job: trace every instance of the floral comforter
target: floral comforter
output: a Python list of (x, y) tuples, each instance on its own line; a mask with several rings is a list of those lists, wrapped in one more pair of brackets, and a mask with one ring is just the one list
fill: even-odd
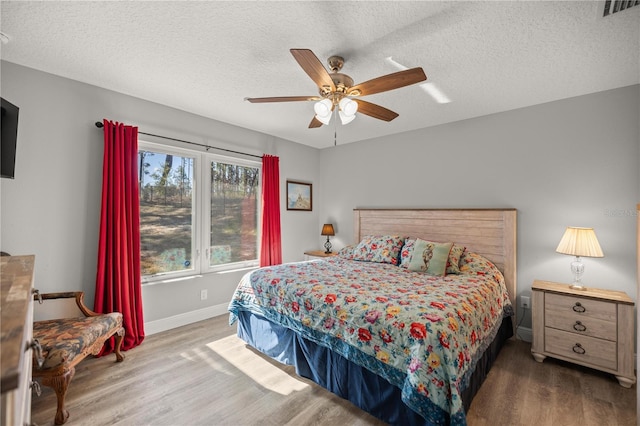
[(235, 323), (238, 311), (250, 311), (295, 331), (315, 342), (330, 348), (351, 361), (367, 368), (402, 389), (403, 402), (430, 422), (437, 424), (442, 421), (442, 411), (449, 414), (451, 424), (466, 424), (460, 393), (466, 386), (476, 363), (495, 336), (504, 316), (512, 313), (502, 274), (491, 262), (474, 253), (465, 253), (460, 274), (437, 277), (409, 271), (391, 264), (354, 261), (338, 257), (262, 268), (244, 276), (236, 290), (229, 306), (231, 324)]

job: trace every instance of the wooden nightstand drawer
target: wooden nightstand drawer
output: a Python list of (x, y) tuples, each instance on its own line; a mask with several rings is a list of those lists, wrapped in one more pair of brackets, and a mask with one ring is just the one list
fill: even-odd
[(616, 342), (599, 339), (550, 328), (545, 328), (545, 351), (549, 353), (558, 355), (572, 359), (586, 364), (590, 364), (598, 368), (607, 368), (613, 370), (617, 370), (617, 357)]
[(615, 303), (608, 302), (569, 295), (563, 295), (550, 293), (546, 296), (545, 305), (546, 312), (553, 311), (554, 314), (563, 313), (569, 313), (574, 314), (576, 318), (582, 316), (604, 320), (615, 324), (616, 320), (617, 311)]
[(615, 322), (611, 322), (589, 317), (581, 317), (574, 314), (562, 312), (551, 315), (547, 311), (546, 321), (545, 326), (569, 332), (576, 334), (595, 337), (615, 342), (616, 340), (617, 326)]

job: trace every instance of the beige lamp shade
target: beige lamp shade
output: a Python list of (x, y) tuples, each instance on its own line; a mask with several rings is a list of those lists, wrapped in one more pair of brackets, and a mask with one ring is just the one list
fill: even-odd
[(332, 224), (324, 224), (322, 229), (321, 234), (323, 236), (334, 236), (335, 234), (334, 229)]
[(603, 253), (596, 236), (595, 232), (593, 228), (567, 227), (563, 236), (556, 250), (556, 252), (564, 254), (582, 257), (604, 257)]

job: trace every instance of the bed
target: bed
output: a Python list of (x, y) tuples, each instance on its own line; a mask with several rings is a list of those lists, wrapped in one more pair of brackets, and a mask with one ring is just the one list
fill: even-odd
[(355, 209), (354, 214), (354, 245), (343, 249), (335, 257), (261, 268), (245, 275), (237, 287), (229, 306), (231, 324), (238, 322), (238, 336), (252, 347), (283, 363), (295, 366), (297, 374), (310, 379), (389, 424), (416, 425), (466, 425), (465, 414), (504, 342), (514, 334), (516, 281), (516, 209)]

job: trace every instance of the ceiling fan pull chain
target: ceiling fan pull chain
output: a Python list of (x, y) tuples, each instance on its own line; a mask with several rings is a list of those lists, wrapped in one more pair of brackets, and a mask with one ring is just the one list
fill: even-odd
[[(337, 117), (335, 117), (334, 122), (334, 147), (337, 146)], [(335, 108), (334, 111), (334, 115), (337, 115), (337, 108)]]

